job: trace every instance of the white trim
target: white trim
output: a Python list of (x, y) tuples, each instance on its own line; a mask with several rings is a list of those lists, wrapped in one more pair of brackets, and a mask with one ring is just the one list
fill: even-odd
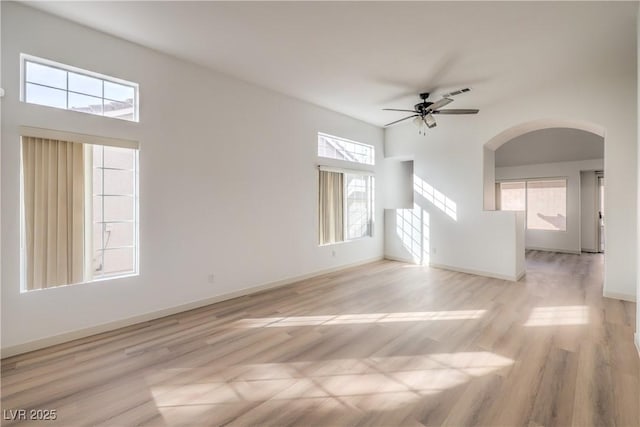
[[(570, 178), (567, 176), (542, 176), (540, 177), (514, 178), (496, 179), (496, 183), (512, 183), (534, 181), (551, 181), (564, 180), (566, 181)], [(511, 167), (511, 166), (499, 166), (502, 168)], [(531, 166), (529, 165), (521, 165), (524, 166)], [(512, 166), (517, 168), (519, 166)], [(598, 160), (597, 158), (593, 160)]]
[(358, 169), (351, 169), (332, 166), (324, 165), (318, 165), (318, 169), (322, 171), (341, 173), (350, 174), (364, 175), (371, 176), (375, 176), (375, 172), (370, 170)]
[(434, 268), (446, 270), (463, 273), (486, 277), (503, 280), (511, 281), (516, 282), (520, 280), (525, 275), (524, 271), (515, 276), (511, 276), (499, 274), (477, 270), (451, 266), (442, 264), (430, 263), (429, 266)]
[(547, 252), (563, 253), (570, 254), (581, 255), (583, 251), (578, 251), (566, 249), (545, 248), (539, 247), (532, 247), (528, 246), (524, 248), (526, 249), (524, 250), (533, 250)]
[(78, 74), (82, 74), (91, 77), (103, 80), (136, 88), (140, 87), (137, 83), (116, 77), (103, 74), (66, 64), (24, 53), (20, 53), (21, 62), (28, 61), (60, 69), (64, 71), (69, 71)]
[(609, 290), (603, 290), (603, 297), (608, 298), (626, 301), (631, 302), (636, 302), (636, 295), (631, 295), (622, 293), (607, 291)]
[(384, 255), (384, 259), (392, 261), (407, 263), (417, 265), (422, 265), (414, 260), (415, 259), (409, 258), (405, 258), (394, 256), (388, 255)]
[(95, 135), (91, 135), (51, 129), (25, 126), (20, 126), (20, 136), (28, 136), (38, 138), (54, 139), (87, 144), (99, 145), (133, 149), (139, 150), (139, 141), (113, 138)]
[(32, 341), (17, 345), (1, 348), (1, 357), (5, 358), (55, 345), (137, 324), (194, 309), (231, 299), (255, 293), (288, 285), (300, 281), (345, 269), (379, 261), (385, 258), (381, 256), (329, 268), (298, 276), (242, 289), (236, 291), (159, 310), (109, 322), (102, 324)]
[(640, 356), (640, 336), (638, 332), (637, 331), (634, 335), (634, 341), (636, 348), (638, 352), (639, 358)]

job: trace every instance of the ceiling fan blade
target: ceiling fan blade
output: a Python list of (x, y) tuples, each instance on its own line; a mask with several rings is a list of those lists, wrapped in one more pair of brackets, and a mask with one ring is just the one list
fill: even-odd
[(448, 98), (449, 97), (458, 95), (462, 93), (468, 92), (472, 89), (468, 88), (463, 88), (443, 95), (444, 98)]
[(416, 111), (415, 110), (397, 109), (390, 109), (386, 108), (381, 110), (386, 111), (394, 111), (407, 112), (416, 113)]
[(432, 112), (441, 108), (447, 105), (452, 102), (453, 102), (453, 99), (448, 98), (444, 98), (439, 100), (428, 106), (427, 110)]
[(430, 113), (435, 114), (476, 114), (480, 111), (477, 109), (444, 109), (446, 110), (441, 110), (433, 111)]
[(409, 116), (392, 122), (384, 125), (384, 127), (390, 126), (397, 123), (401, 122), (410, 118), (417, 117), (419, 117), (418, 113), (413, 115)]

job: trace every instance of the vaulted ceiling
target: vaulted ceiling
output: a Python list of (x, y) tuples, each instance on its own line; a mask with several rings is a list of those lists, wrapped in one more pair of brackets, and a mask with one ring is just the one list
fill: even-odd
[(402, 113), (381, 112), (382, 107), (407, 108), (418, 102), (417, 93), (424, 91), (443, 91), (469, 86), (474, 90), (457, 98), (455, 108), (485, 107), (508, 97), (526, 96), (527, 92), (586, 70), (608, 72), (608, 58), (618, 57), (634, 43), (636, 2), (595, 2), (255, 2), (28, 2), (32, 6), (128, 40), (267, 88), (379, 125), (401, 117)]

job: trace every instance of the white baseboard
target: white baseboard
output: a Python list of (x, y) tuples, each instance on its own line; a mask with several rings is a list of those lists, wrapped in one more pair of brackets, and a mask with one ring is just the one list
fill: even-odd
[(516, 282), (522, 278), (525, 274), (525, 272), (522, 272), (516, 276), (510, 276), (477, 270), (463, 268), (440, 264), (430, 263), (430, 267), (452, 271), (475, 275)]
[(338, 266), (302, 275), (247, 288), (232, 292), (167, 308), (106, 323), (28, 342), (22, 344), (1, 348), (1, 358), (5, 358), (55, 345), (137, 324), (213, 304), (219, 302), (255, 293), (284, 286), (304, 280), (330, 273), (382, 260), (385, 259), (381, 256)]
[(634, 340), (639, 357), (640, 357), (640, 336), (638, 332), (637, 331), (634, 335), (635, 339)]
[(563, 253), (580, 255), (583, 252), (579, 251), (572, 250), (558, 249), (549, 248), (533, 247), (526, 247), (525, 250), (533, 250), (546, 252), (550, 252)]
[(385, 259), (393, 261), (401, 262), (406, 263), (418, 265), (418, 263), (413, 259), (409, 258), (405, 258), (393, 256), (385, 255), (384, 258)]
[(603, 296), (607, 298), (622, 300), (632, 302), (636, 302), (637, 299), (635, 295), (632, 295), (614, 292), (603, 290)]

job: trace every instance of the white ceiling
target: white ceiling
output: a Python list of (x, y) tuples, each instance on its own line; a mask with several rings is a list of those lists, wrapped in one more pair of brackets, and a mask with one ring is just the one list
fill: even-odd
[(495, 153), (495, 161), (496, 167), (513, 166), (594, 159), (604, 159), (604, 137), (580, 130), (563, 128), (555, 128), (553, 129), (546, 129), (530, 132), (515, 138), (498, 148)]
[(418, 102), (417, 92), (436, 89), (443, 91), (471, 85), (473, 92), (459, 96), (451, 108), (481, 108), (547, 84), (564, 75), (596, 66), (605, 69), (608, 56), (614, 57), (635, 41), (624, 36), (634, 27), (638, 3), (588, 2), (285, 2), (52, 2), (28, 2), (32, 6), (111, 34), (242, 79), (378, 125), (397, 119), (403, 113), (381, 112), (382, 107), (407, 108)]

